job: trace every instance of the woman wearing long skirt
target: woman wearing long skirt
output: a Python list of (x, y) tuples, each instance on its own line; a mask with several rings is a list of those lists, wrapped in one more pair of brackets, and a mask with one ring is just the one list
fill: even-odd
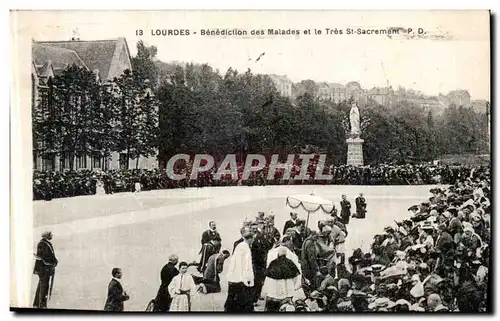
[(171, 306), (170, 307), (170, 311), (177, 312), (191, 312), (191, 303), (192, 295), (197, 293), (195, 284), (192, 275), (187, 273), (188, 265), (186, 262), (181, 262), (179, 265), (179, 275), (173, 278), (168, 288), (170, 294), (172, 298)]

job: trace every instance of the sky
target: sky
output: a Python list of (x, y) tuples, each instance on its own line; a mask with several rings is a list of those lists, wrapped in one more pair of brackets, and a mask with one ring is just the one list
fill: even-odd
[[(395, 88), (399, 86), (421, 91), (429, 95), (445, 94), (454, 89), (465, 89), (469, 91), (473, 99), (490, 99), (490, 56), (489, 13), (485, 11), (287, 11), (247, 11), (231, 12), (213, 11), (209, 12), (193, 11), (103, 11), (99, 12), (79, 11), (46, 11), (42, 12), (23, 12), (14, 17), (12, 27), (20, 42), (55, 40), (68, 40), (76, 33), (82, 41), (125, 37), (134, 56), (137, 41), (141, 40), (158, 48), (158, 59), (166, 62), (173, 61), (207, 63), (222, 73), (231, 67), (243, 72), (249, 67), (254, 73), (286, 75), (295, 82), (307, 79), (345, 84), (350, 81), (358, 81), (365, 89), (388, 84)], [(244, 30), (291, 29), (300, 31), (300, 36), (200, 36), (201, 29), (238, 28)], [(411, 28), (416, 32), (420, 27), (426, 32), (424, 36), (402, 34), (389, 37), (385, 35), (346, 35), (346, 29), (385, 29), (389, 27)], [(153, 36), (150, 31), (188, 28), (191, 34), (187, 36)], [(326, 34), (326, 28), (344, 30), (342, 35)], [(142, 36), (135, 35), (138, 29), (144, 31)], [(305, 29), (311, 30), (311, 35), (302, 34)], [(322, 30), (322, 35), (316, 35), (314, 29)], [(264, 56), (256, 63), (256, 58), (265, 52)]]

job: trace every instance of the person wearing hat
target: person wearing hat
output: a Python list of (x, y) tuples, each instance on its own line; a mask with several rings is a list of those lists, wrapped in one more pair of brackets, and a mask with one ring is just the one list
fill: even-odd
[(418, 241), (416, 243), (421, 244), (427, 247), (433, 247), (434, 245), (434, 239), (432, 238), (432, 234), (434, 230), (433, 226), (430, 222), (426, 221), (421, 226), (421, 230)]
[(399, 299), (394, 303), (395, 305), (393, 309), (394, 312), (409, 312), (410, 310), (410, 306), (411, 306), (410, 302), (404, 299)]
[(489, 243), (489, 234), (486, 229), (485, 226), (484, 219), (483, 221), (482, 217), (480, 213), (476, 211), (470, 214), (470, 222), (472, 225), (476, 234), (483, 240), (487, 243)]
[(421, 213), (428, 213), (430, 210), (430, 206), (431, 206), (430, 202), (423, 202), (420, 204), (419, 211)]
[(472, 225), (473, 224), (467, 223), (469, 222), (464, 222), (463, 227), (464, 225), (463, 232), (464, 230), (461, 240), (461, 242), (465, 247), (469, 254), (468, 256), (470, 256), (475, 255), (476, 251), (482, 246), (482, 241), (480, 237), (476, 234)]
[(412, 215), (418, 214), (417, 213), (419, 209), (420, 208), (416, 205), (414, 205), (409, 208), (408, 209), (409, 213), (410, 211)]
[(442, 306), (442, 302), (441, 298), (438, 294), (434, 293), (432, 294), (430, 294), (427, 299), (427, 310), (428, 312), (432, 312), (436, 311), (436, 308), (440, 306)]
[[(53, 235), (50, 231), (42, 232), (41, 238), (42, 237), (37, 246), (37, 252), (35, 256), (36, 260), (34, 267), (33, 274), (38, 275), (39, 279), (33, 304), (33, 307), (43, 309), (47, 308), (47, 303), (49, 291), (52, 292), (53, 278), (55, 273), (55, 267), (59, 264), (55, 254), (53, 246), (51, 242)], [(49, 285), (51, 278), (52, 280), (52, 284)]]

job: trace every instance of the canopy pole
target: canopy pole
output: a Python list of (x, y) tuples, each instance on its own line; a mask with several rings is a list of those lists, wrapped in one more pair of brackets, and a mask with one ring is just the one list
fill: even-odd
[(307, 231), (308, 225), (310, 213), (310, 211), (308, 211), (307, 219), (306, 223), (306, 227), (305, 228), (307, 233)]

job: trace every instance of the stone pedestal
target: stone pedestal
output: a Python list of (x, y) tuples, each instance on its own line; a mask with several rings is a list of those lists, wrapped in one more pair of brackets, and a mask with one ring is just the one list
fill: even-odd
[(363, 156), (363, 149), (362, 147), (364, 140), (358, 137), (356, 138), (348, 138), (346, 141), (348, 146), (347, 157), (347, 165), (359, 166), (363, 166), (364, 165)]

